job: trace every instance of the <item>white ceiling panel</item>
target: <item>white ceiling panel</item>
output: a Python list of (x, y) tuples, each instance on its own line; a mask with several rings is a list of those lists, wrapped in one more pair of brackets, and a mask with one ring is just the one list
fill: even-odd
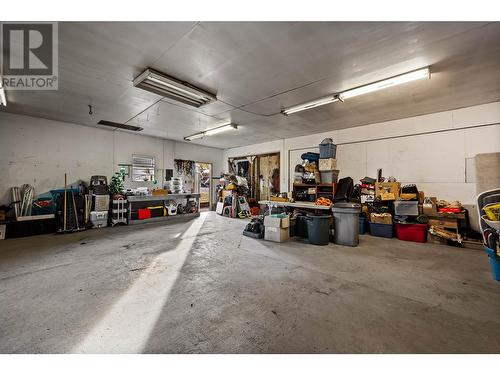
[[(217, 125), (220, 120), (230, 119), (241, 127), (236, 131), (223, 133), (192, 142), (209, 146), (226, 148), (362, 125), (496, 101), (500, 100), (500, 23), (445, 22), (150, 22), (64, 22), (59, 24), (59, 91), (7, 91), (7, 111), (92, 126), (103, 120), (138, 125), (144, 128), (141, 134), (176, 140)], [(190, 107), (133, 87), (132, 79), (149, 66), (217, 94), (219, 100), (201, 108)], [(432, 73), (431, 80), (419, 81), (324, 106), (285, 117), (279, 113), (281, 108), (429, 65)], [(93, 105), (93, 116), (88, 113), (88, 104)]]

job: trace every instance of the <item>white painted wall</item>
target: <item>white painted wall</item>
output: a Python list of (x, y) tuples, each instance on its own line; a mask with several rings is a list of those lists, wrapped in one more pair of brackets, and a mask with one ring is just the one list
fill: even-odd
[(118, 168), (119, 163), (131, 164), (132, 154), (141, 154), (155, 156), (157, 169), (173, 168), (175, 158), (212, 163), (216, 175), (223, 170), (223, 150), (124, 132), (89, 127), (45, 119), (0, 112), (0, 204), (7, 204), (11, 202), (10, 187), (27, 183), (35, 186), (35, 193), (38, 194), (64, 186), (64, 172), (68, 174), (69, 184), (79, 180), (88, 181), (91, 175), (106, 175), (109, 179)]
[[(500, 152), (500, 102), (386, 122), (270, 142), (225, 150), (223, 158), (279, 151), (281, 155), (281, 191), (290, 191), (295, 164), (300, 162), (300, 153), (315, 149), (324, 138), (331, 137), (338, 146), (337, 155), (340, 177), (350, 176), (356, 181), (365, 176), (376, 177), (377, 168), (382, 168), (384, 177), (394, 176), (403, 183), (414, 183), (428, 195), (450, 200), (459, 200), (467, 205), (475, 203), (476, 191), (472, 159), (479, 153)], [(223, 166), (227, 169), (227, 163)]]

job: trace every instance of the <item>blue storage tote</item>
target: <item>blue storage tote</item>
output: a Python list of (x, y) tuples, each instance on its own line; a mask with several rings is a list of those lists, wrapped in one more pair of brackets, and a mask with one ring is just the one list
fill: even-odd
[(388, 224), (374, 223), (370, 222), (369, 224), (370, 230), (370, 234), (373, 236), (389, 238), (392, 238), (394, 234), (393, 226), (392, 224)]
[(320, 158), (324, 159), (325, 158), (335, 158), (336, 156), (336, 150), (337, 146), (334, 144), (332, 139), (330, 138), (326, 138), (319, 144)]
[(492, 274), (493, 279), (497, 281), (500, 281), (500, 258), (496, 255), (495, 250), (485, 247), (485, 249), (488, 255)]

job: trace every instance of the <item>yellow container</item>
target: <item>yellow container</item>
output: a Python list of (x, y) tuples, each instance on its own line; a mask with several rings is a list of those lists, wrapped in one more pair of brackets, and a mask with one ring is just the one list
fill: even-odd
[(493, 204), (485, 206), (483, 209), (485, 212), (489, 220), (496, 221), (500, 221), (500, 203), (495, 203), (497, 204)]

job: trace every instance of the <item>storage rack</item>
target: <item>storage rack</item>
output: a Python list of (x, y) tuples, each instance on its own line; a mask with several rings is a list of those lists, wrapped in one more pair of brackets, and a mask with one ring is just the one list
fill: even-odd
[[(127, 196), (128, 204), (128, 224), (137, 224), (150, 222), (171, 221), (180, 221), (189, 219), (200, 216), (200, 194), (176, 194), (158, 195), (136, 196)], [(132, 219), (132, 212), (136, 212), (138, 208), (144, 208), (151, 205), (154, 203), (164, 205), (166, 201), (172, 200), (177, 201), (190, 199), (191, 198), (195, 198), (197, 202), (197, 212), (195, 213), (180, 214), (169, 216), (154, 217), (142, 220), (136, 219)]]
[(122, 198), (118, 199), (114, 199), (112, 200), (111, 221), (111, 225), (113, 226), (120, 223), (127, 224), (128, 217), (127, 213), (128, 209), (127, 208), (127, 200)]

